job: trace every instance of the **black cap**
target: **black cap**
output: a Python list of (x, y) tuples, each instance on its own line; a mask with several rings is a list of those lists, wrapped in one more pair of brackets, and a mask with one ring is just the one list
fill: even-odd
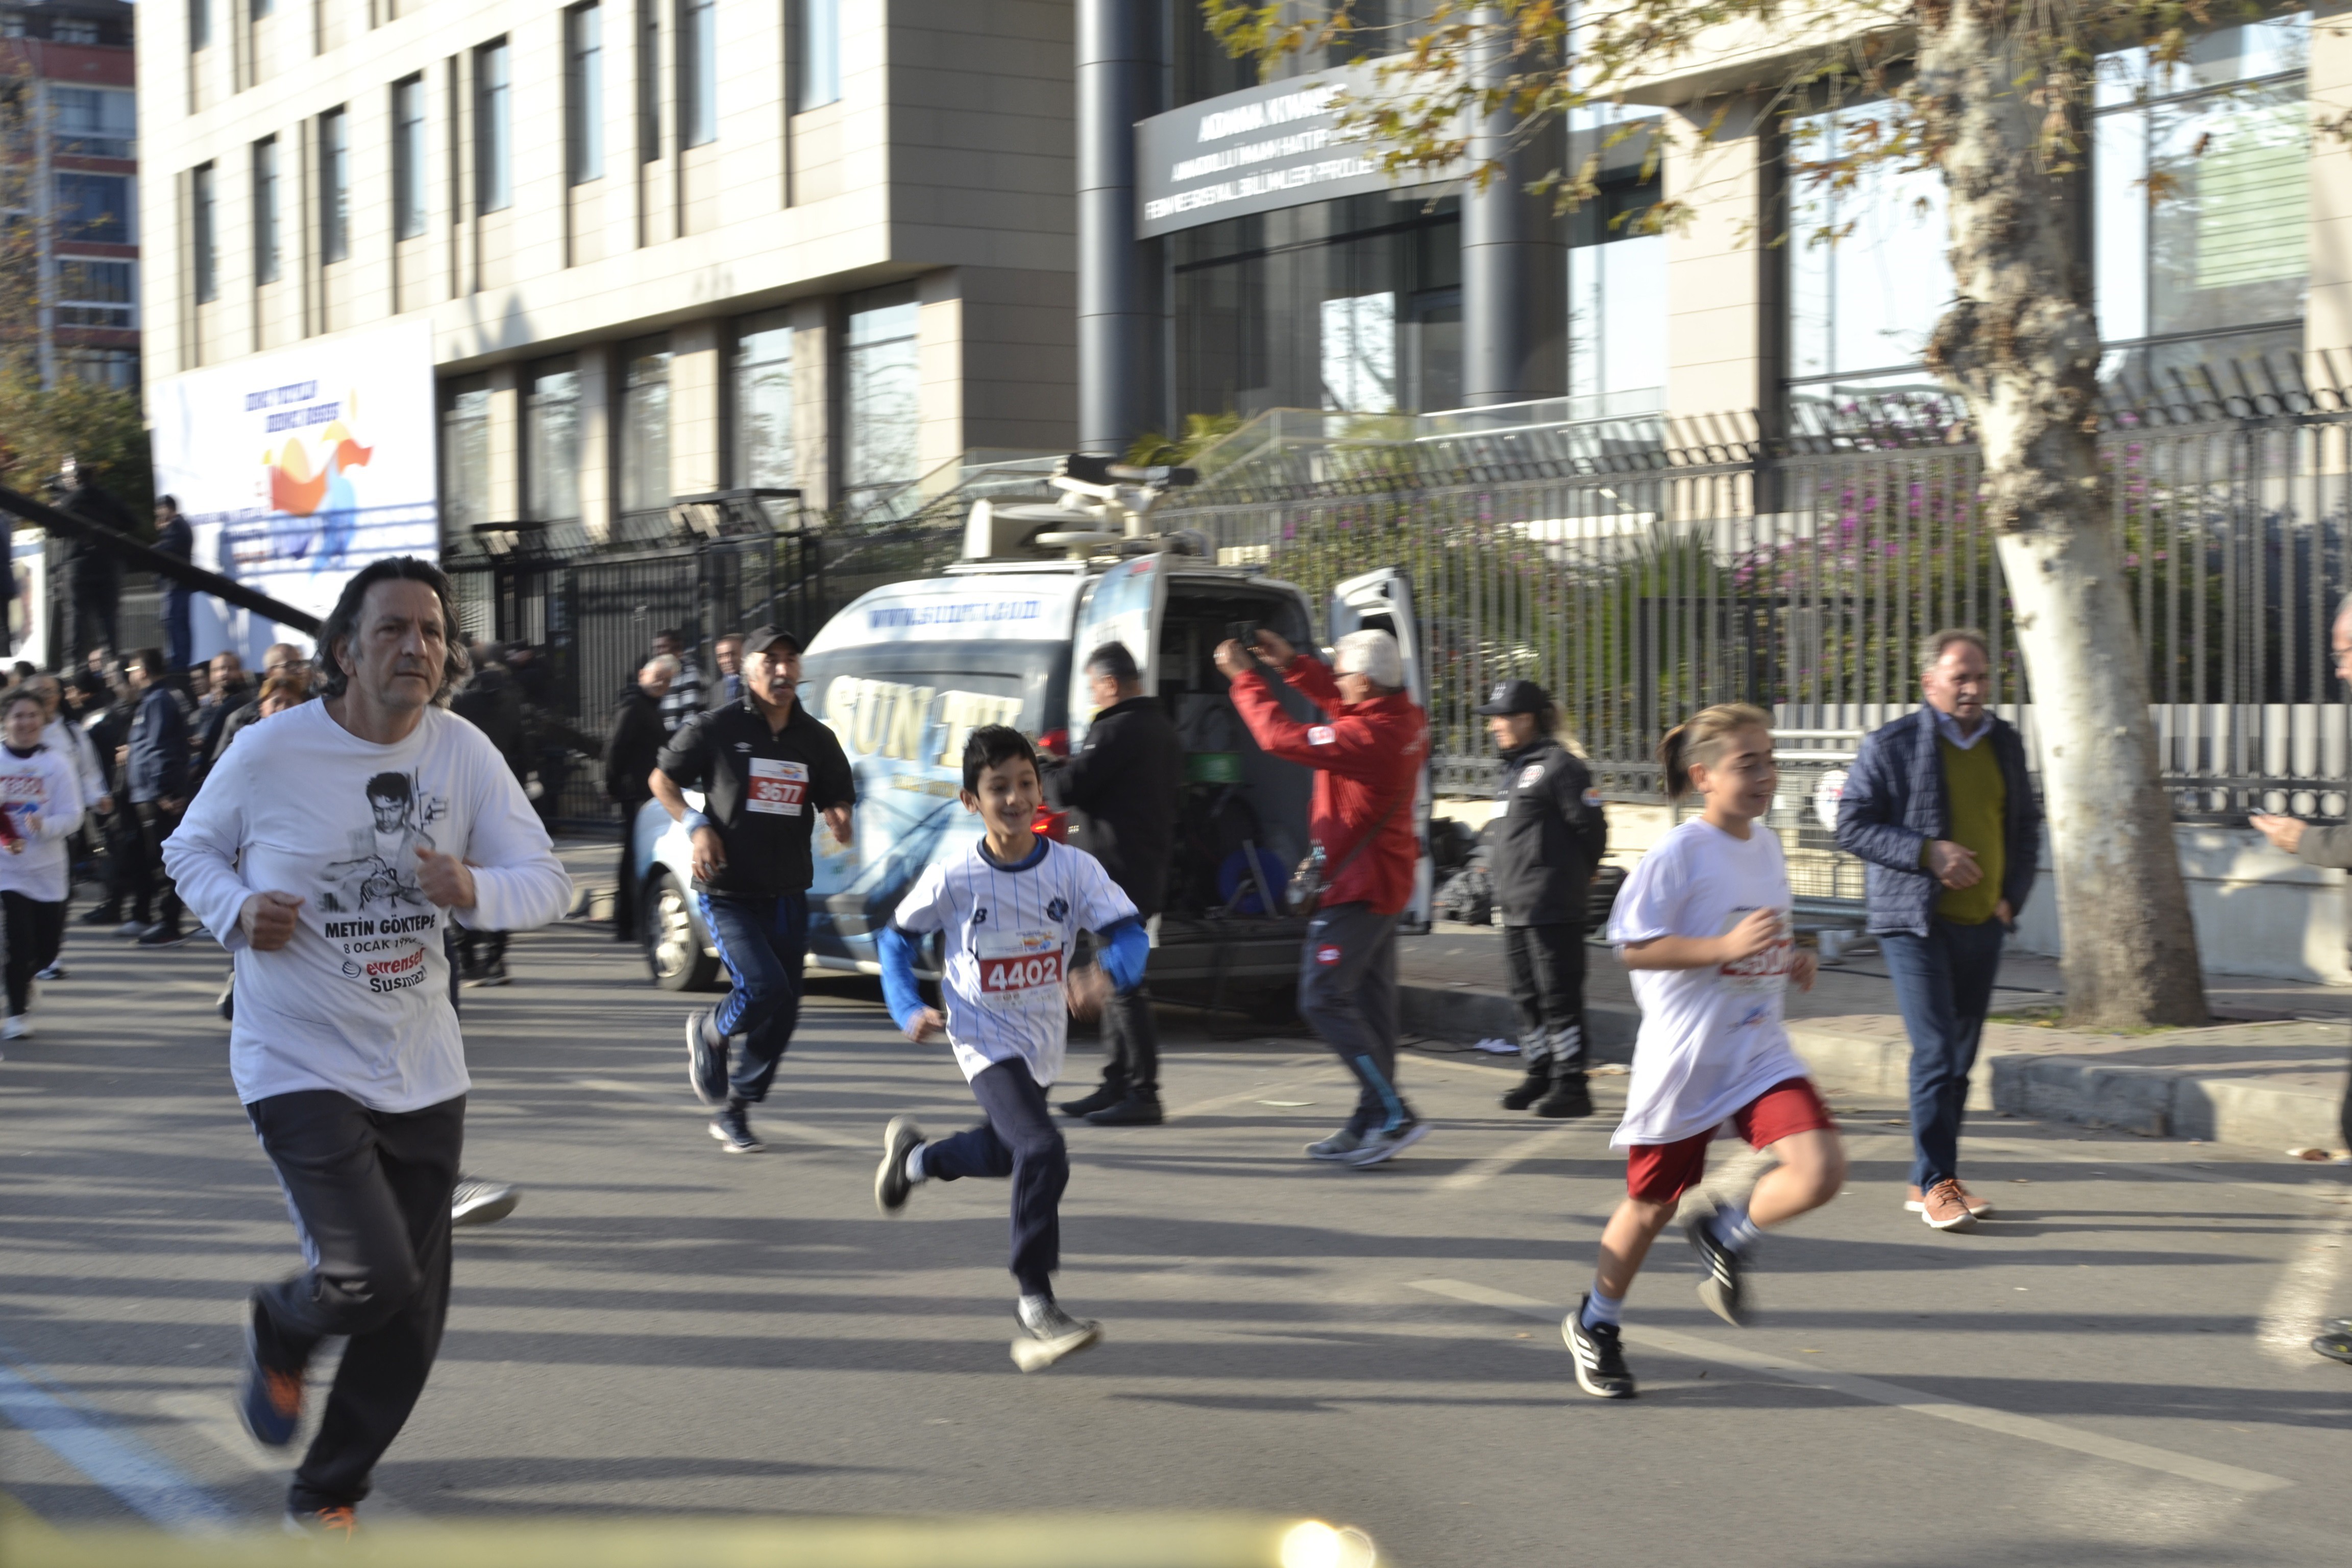
[(761, 626), (745, 635), (741, 652), (745, 658), (767, 652), (772, 646), (782, 644), (793, 654), (803, 652), (803, 644), (794, 634), (771, 626)]
[(1488, 701), (1474, 710), (1479, 716), (1496, 716), (1512, 714), (1541, 714), (1552, 706), (1547, 694), (1536, 682), (1522, 679), (1498, 682), (1493, 689)]

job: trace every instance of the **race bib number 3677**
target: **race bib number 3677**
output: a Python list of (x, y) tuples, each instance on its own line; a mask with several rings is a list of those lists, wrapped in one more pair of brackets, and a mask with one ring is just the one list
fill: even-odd
[(806, 795), (809, 773), (804, 763), (770, 759), (755, 758), (750, 759), (750, 787), (745, 808), (753, 813), (791, 816), (801, 816)]
[(1051, 1001), (1058, 1005), (1063, 977), (1063, 952), (1058, 932), (994, 933), (976, 939), (974, 953), (979, 968), (981, 998), (991, 1006), (1019, 1006)]

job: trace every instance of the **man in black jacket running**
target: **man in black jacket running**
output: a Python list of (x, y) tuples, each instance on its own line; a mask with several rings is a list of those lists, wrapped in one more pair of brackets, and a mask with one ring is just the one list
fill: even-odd
[(1511, 992), (1520, 1017), (1525, 1079), (1501, 1099), (1502, 1107), (1553, 1119), (1591, 1115), (1583, 997), (1585, 972), (1584, 939), (1588, 889), (1606, 847), (1607, 827), (1601, 802), (1585, 764), (1557, 740), (1557, 710), (1543, 689), (1531, 680), (1500, 682), (1476, 712), (1486, 717), (1502, 756), (1487, 849), (1496, 911), (1503, 925)]
[[(1185, 752), (1173, 723), (1158, 699), (1146, 695), (1137, 662), (1124, 644), (1109, 643), (1095, 649), (1086, 664), (1090, 697), (1097, 710), (1078, 753), (1048, 771), (1045, 784), (1054, 803), (1082, 814), (1076, 842), (1097, 858), (1148, 923), (1162, 910), (1182, 787)], [(1107, 1055), (1103, 1084), (1092, 1093), (1062, 1105), (1064, 1113), (1100, 1125), (1153, 1125), (1163, 1121), (1157, 1083), (1157, 1040), (1148, 988), (1139, 986), (1108, 1002), (1102, 1015)]]

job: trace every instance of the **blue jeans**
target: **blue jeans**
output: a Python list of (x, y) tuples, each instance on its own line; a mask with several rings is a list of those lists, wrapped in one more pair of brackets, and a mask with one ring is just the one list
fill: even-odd
[(949, 1182), (969, 1176), (1012, 1178), (1010, 1268), (1024, 1293), (1051, 1295), (1050, 1277), (1059, 1263), (1058, 1203), (1068, 1183), (1069, 1168), (1064, 1137), (1053, 1121), (1044, 1089), (1036, 1084), (1026, 1064), (1018, 1059), (992, 1064), (971, 1080), (971, 1089), (987, 1116), (981, 1125), (927, 1143), (922, 1153), (925, 1176)]
[(1935, 917), (1925, 938), (1906, 933), (1882, 933), (1879, 938), (1911, 1045), (1910, 1117), (1916, 1151), (1911, 1180), (1923, 1190), (1958, 1175), (1958, 1144), (1972, 1068), (2000, 961), (2004, 929), (1996, 919), (1967, 926)]
[(795, 1026), (803, 988), (807, 931), (806, 898), (802, 891), (761, 897), (698, 893), (699, 910), (732, 981), (732, 989), (713, 1016), (712, 1029), (721, 1037), (741, 1037), (741, 1047), (730, 1071), (730, 1108), (762, 1102)]

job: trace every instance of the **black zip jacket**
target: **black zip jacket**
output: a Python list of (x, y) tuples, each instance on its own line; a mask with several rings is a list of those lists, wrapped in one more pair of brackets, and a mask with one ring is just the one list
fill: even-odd
[(1495, 808), (1487, 837), (1487, 858), (1496, 911), (1505, 926), (1520, 926), (1585, 922), (1589, 885), (1607, 847), (1607, 827), (1602, 807), (1584, 763), (1549, 735), (1520, 750), (1504, 753), (1499, 765)]
[(725, 847), (726, 865), (715, 878), (696, 887), (712, 894), (761, 897), (806, 890), (813, 879), (812, 831), (818, 814), (835, 805), (855, 804), (855, 774), (835, 733), (796, 700), (782, 731), (773, 730), (749, 695), (738, 704), (694, 714), (680, 724), (659, 753), (656, 765), (677, 785), (706, 792), (705, 814)]
[(1071, 842), (1101, 860), (1108, 874), (1147, 919), (1162, 911), (1183, 787), (1185, 753), (1174, 724), (1156, 698), (1140, 696), (1120, 701), (1097, 714), (1079, 752), (1049, 771), (1045, 782), (1053, 803), (1080, 814)]

